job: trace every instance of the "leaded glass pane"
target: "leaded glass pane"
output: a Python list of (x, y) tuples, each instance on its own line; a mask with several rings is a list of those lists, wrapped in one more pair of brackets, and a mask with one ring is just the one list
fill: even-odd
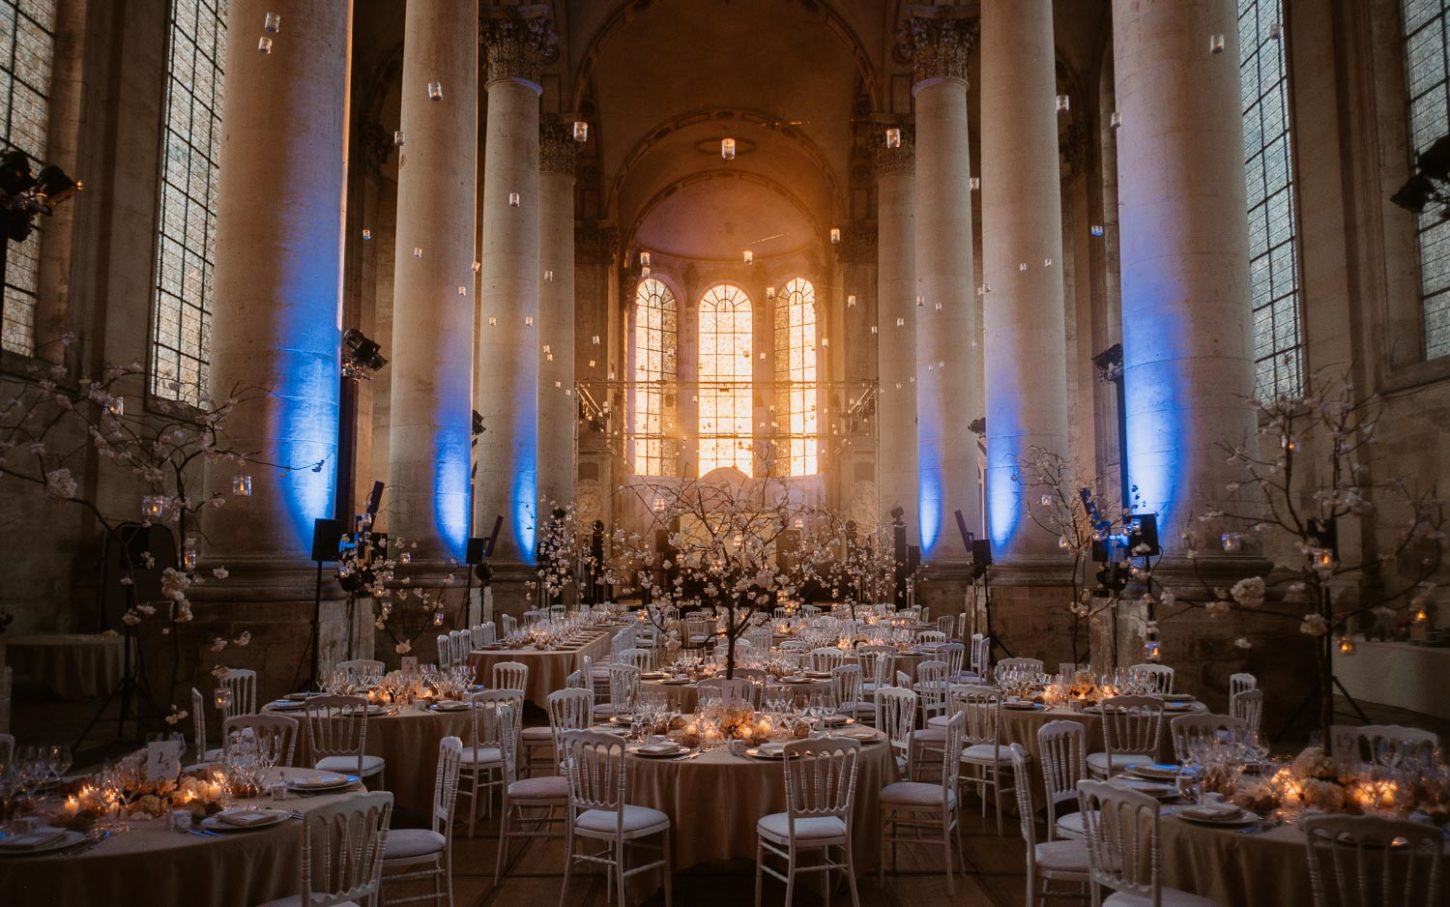
[[(1450, 120), (1447, 116), (1447, 102), (1450, 98), (1450, 61), (1447, 57), (1446, 33), (1450, 28), (1450, 0), (1403, 0), (1405, 48), (1409, 94), (1409, 115), (1411, 150), (1416, 155), (1450, 131)], [(1422, 305), (1426, 359), (1450, 355), (1450, 299), (1445, 294), (1450, 291), (1450, 232), (1440, 220), (1439, 211), (1420, 216), (1418, 223)]]
[(676, 471), (675, 441), (666, 437), (666, 408), (667, 386), (676, 380), (675, 355), (677, 340), (677, 305), (674, 295), (662, 281), (650, 278), (641, 281), (637, 288), (633, 319), (634, 373), (631, 439), (635, 474), (644, 475), (673, 475)]
[(701, 301), (699, 320), (699, 473), (703, 475), (717, 468), (733, 466), (747, 475), (753, 475), (752, 388), (753, 364), (752, 311), (750, 298), (738, 287), (722, 283), (710, 289)]

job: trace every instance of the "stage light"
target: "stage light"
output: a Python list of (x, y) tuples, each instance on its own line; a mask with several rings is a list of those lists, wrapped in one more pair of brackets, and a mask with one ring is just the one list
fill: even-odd
[(381, 347), (378, 343), (366, 337), (360, 330), (350, 329), (343, 334), (343, 373), (346, 378), (370, 378), (373, 373), (380, 370), (387, 364), (387, 360), (380, 354)]

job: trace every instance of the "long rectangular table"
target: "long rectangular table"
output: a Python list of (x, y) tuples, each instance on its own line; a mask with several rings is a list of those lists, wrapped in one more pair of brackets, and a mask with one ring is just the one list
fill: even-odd
[(523, 648), (474, 650), (468, 656), (469, 663), (474, 669), (477, 681), (491, 686), (493, 665), (503, 662), (518, 662), (528, 666), (529, 672), (524, 699), (542, 708), (546, 706), (548, 694), (566, 687), (568, 675), (582, 664), (583, 656), (589, 656), (596, 664), (610, 652), (612, 636), (617, 628), (612, 626), (580, 645), (570, 648), (542, 650), (529, 646)]

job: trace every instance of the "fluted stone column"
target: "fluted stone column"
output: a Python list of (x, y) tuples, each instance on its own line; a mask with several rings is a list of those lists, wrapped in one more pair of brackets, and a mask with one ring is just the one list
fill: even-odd
[(478, 409), (485, 425), (479, 440), (473, 523), (478, 533), (488, 534), (498, 514), (505, 521), (492, 560), (503, 568), (534, 562), (538, 493), (538, 408), (540, 247), (539, 242), (539, 59), (548, 50), (551, 35), (545, 9), (486, 7), (482, 23), (483, 47), (486, 54), (487, 104), (484, 174), (479, 335), (477, 345)]
[(877, 147), (876, 160), (878, 199), (878, 374), (880, 398), (878, 408), (878, 470), (880, 518), (889, 524), (891, 510), (898, 506), (904, 509), (909, 545), (918, 543), (918, 495), (916, 351), (915, 262), (913, 141), (907, 130), (903, 130), (900, 148)]
[(232, 476), (240, 470), (254, 473), (251, 497), (230, 497), (224, 512), (206, 522), (207, 555), (234, 568), (249, 562), (262, 565), (308, 562), (314, 518), (332, 517), (339, 422), (341, 277), (351, 4), (329, 0), (303, 0), (287, 6), (284, 31), (274, 36), (271, 53), (257, 53), (257, 36), (265, 16), (277, 4), (260, 0), (232, 0), (225, 60), (229, 87), (224, 101), (214, 286), (219, 304), (213, 313), (210, 391), (221, 400), (237, 389), (262, 386), (270, 392), (240, 404), (225, 425), (233, 447), (265, 461), (295, 468), (321, 462), (320, 468), (291, 471), (217, 463), (207, 468), (208, 491), (230, 495)]
[(968, 425), (974, 417), (968, 402), (978, 397), (975, 339), (976, 305), (967, 110), (967, 65), (977, 23), (949, 7), (915, 7), (906, 32), (913, 58), (916, 119), (915, 218), (917, 288), (911, 301), (916, 313), (917, 442), (919, 477), (919, 522), (923, 560), (937, 564), (967, 561), (970, 557), (955, 528), (955, 513), (960, 510), (969, 528), (980, 524), (980, 502), (975, 437)]
[(984, 280), (992, 289), (984, 299), (986, 417), (988, 465), (986, 478), (990, 533), (996, 561), (1006, 564), (1061, 560), (1056, 538), (1032, 521), (1027, 504), (1035, 490), (1019, 479), (1020, 467), (1036, 447), (1065, 457), (1068, 452), (1067, 389), (1061, 189), (1056, 104), (1056, 77), (1051, 0), (988, 0), (982, 6), (982, 179)]
[[(398, 198), (391, 356), (390, 431), (388, 528), (391, 535), (419, 543), (414, 557), (428, 560), (463, 559), (468, 536), (471, 453), (472, 341), (475, 283), (473, 256), (478, 93), (477, 0), (410, 0), (406, 8), (401, 107), (403, 146), (399, 149)], [(429, 86), (434, 81), (442, 87), (442, 99), (430, 99)]]
[(567, 127), (549, 124), (541, 133), (540, 168), (540, 253), (542, 276), (539, 297), (539, 327), (540, 353), (539, 378), (539, 498), (565, 508), (575, 497), (576, 441), (574, 270), (574, 181), (578, 145)]
[[(1123, 121), (1118, 137), (1124, 363), (1130, 479), (1142, 499), (1141, 509), (1159, 514), (1160, 536), (1174, 549), (1182, 532), (1205, 530), (1196, 520), (1226, 501), (1225, 484), (1241, 477), (1216, 444), (1240, 444), (1256, 437), (1254, 413), (1248, 402), (1254, 390), (1254, 373), (1236, 10), (1234, 0), (1115, 0), (1113, 13), (1117, 103)], [(1217, 33), (1225, 37), (1224, 52), (1210, 53), (1210, 38)]]

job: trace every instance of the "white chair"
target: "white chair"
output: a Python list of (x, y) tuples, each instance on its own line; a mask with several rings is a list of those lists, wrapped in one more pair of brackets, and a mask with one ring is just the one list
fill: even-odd
[(1314, 907), (1365, 907), (1381, 905), (1436, 907), (1444, 904), (1439, 875), (1443, 854), (1443, 836), (1436, 828), (1419, 822), (1371, 816), (1320, 815), (1303, 818), (1300, 827), (1304, 830)]
[(970, 655), (970, 671), (977, 675), (978, 682), (985, 681), (989, 676), (991, 645), (991, 638), (980, 634), (973, 634)]
[(440, 740), (429, 829), (394, 829), (389, 832), (384, 851), (382, 884), (385, 893), (389, 884), (429, 879), (433, 882), (433, 893), (397, 898), (384, 898), (383, 903), (387, 905), (429, 900), (437, 903), (445, 898), (448, 905), (453, 905), (451, 849), (454, 812), (459, 779), (462, 742), (458, 737), (448, 736)]
[[(658, 810), (629, 804), (624, 741), (613, 735), (586, 731), (566, 731), (562, 736), (569, 789), (569, 817), (566, 823), (565, 868), (561, 904), (566, 903), (573, 864), (577, 861), (603, 865), (614, 882), (619, 905), (626, 905), (625, 884), (629, 877), (659, 868), (664, 870), (665, 907), (672, 905), (671, 823), (668, 815)], [(627, 858), (629, 846), (661, 851), (658, 859), (627, 869)], [(604, 842), (607, 848), (595, 853), (576, 852), (577, 838)], [(662, 835), (662, 845), (645, 844), (645, 839)]]
[(480, 798), (485, 800), (486, 816), (492, 817), (492, 789), (504, 787), (505, 765), (504, 748), (512, 744), (514, 729), (513, 706), (515, 701), (511, 691), (491, 690), (471, 694), (471, 733), (461, 752), (459, 796), (467, 796), (470, 801), (468, 836), (473, 838)]
[[(511, 839), (526, 839), (555, 837), (550, 827), (562, 825), (565, 820), (569, 799), (568, 777), (552, 773), (519, 780), (514, 777), (511, 753), (505, 752), (505, 771), (500, 838), (496, 860), (495, 885), (499, 884), (506, 864)], [(547, 700), (550, 723), (547, 728), (551, 736), (552, 763), (555, 770), (561, 767), (562, 735), (565, 731), (587, 729), (591, 720), (592, 695), (589, 691), (575, 688), (556, 691), (550, 694)]]
[(1092, 753), (1087, 758), (1088, 773), (1095, 778), (1106, 778), (1124, 770), (1129, 764), (1155, 762), (1161, 741), (1164, 702), (1159, 698), (1147, 696), (1119, 696), (1106, 699), (1100, 703), (1105, 751)]
[(257, 675), (255, 671), (247, 669), (229, 669), (219, 678), (219, 685), (229, 690), (231, 695), (223, 711), (224, 718), (257, 713)]
[(814, 648), (809, 654), (809, 670), (822, 673), (828, 673), (845, 662), (845, 654), (841, 649), (831, 646)]
[(1219, 739), (1245, 740), (1248, 725), (1241, 719), (1226, 715), (1206, 714), (1177, 715), (1169, 721), (1170, 735), (1176, 760), (1181, 763), (1188, 763), (1190, 750), (1195, 741), (1213, 741)]
[(331, 907), (335, 905), (372, 904), (377, 898), (393, 802), (393, 793), (384, 791), (355, 794), (310, 810), (303, 817), (300, 839), (300, 881), (298, 894), (266, 902), (259, 907)]
[[(1106, 782), (1086, 780), (1079, 783), (1080, 811), (1084, 815), (1094, 907), (1201, 907), (1217, 907), (1213, 900), (1163, 885), (1161, 876), (1160, 819), (1159, 801), (1146, 794), (1114, 786)], [(1115, 893), (1101, 902), (1099, 887), (1111, 888)]]
[(1258, 733), (1261, 727), (1263, 714), (1264, 700), (1264, 691), (1256, 688), (1250, 688), (1231, 695), (1230, 706), (1230, 714), (1244, 722), (1250, 733)]
[(953, 641), (939, 644), (935, 648), (935, 658), (947, 664), (947, 678), (949, 682), (954, 683), (976, 682), (976, 676), (965, 670), (966, 646), (960, 642)]
[(1360, 726), (1332, 725), (1330, 729), (1331, 748), (1330, 755), (1340, 765), (1351, 765), (1358, 762), (1375, 763), (1380, 750), (1385, 747), (1393, 748), (1401, 754), (1413, 749), (1421, 750), (1427, 757), (1439, 744), (1438, 735), (1428, 731), (1401, 725), (1370, 725)]
[(918, 646), (925, 646), (936, 645), (945, 642), (949, 635), (938, 630), (924, 630), (917, 633), (915, 639)]
[[(853, 808), (859, 768), (860, 743), (845, 739), (791, 741), (784, 748), (784, 778), (786, 811), (764, 815), (757, 822), (757, 851), (754, 904), (761, 905), (764, 873), (786, 883), (785, 905), (792, 903), (797, 873), (824, 872), (827, 902), (832, 885), (831, 873), (838, 870), (845, 872), (853, 907), (859, 907), (851, 841)], [(802, 856), (820, 850), (820, 862), (802, 866)], [(766, 854), (786, 862), (784, 872), (767, 864)], [(841, 856), (833, 859), (831, 848), (840, 848)]]
[(483, 639), (481, 645), (496, 645), (498, 642), (497, 629), (494, 621), (486, 621), (481, 626)]
[(868, 699), (873, 698), (877, 689), (892, 685), (895, 671), (896, 650), (892, 646), (880, 645), (866, 645), (858, 648), (858, 660), (862, 667), (863, 677), (863, 698)]
[(1078, 804), (1077, 782), (1088, 777), (1086, 762), (1086, 727), (1079, 722), (1068, 720), (1055, 720), (1046, 723), (1038, 729), (1038, 747), (1044, 783), (1047, 817), (1047, 840), (1052, 841), (1062, 838), (1082, 839), (1084, 835), (1083, 818), (1076, 808)]
[(947, 663), (942, 661), (923, 661), (917, 667), (915, 689), (920, 698), (920, 708), (924, 723), (939, 715), (946, 715), (948, 706), (949, 676)]
[(451, 651), (454, 665), (460, 667), (466, 665), (471, 647), (471, 637), (467, 630), (459, 629), (449, 633)]
[(1173, 693), (1175, 670), (1167, 665), (1152, 663), (1142, 663), (1131, 666), (1128, 670), (1130, 683), (1143, 687), (1144, 693), (1168, 695)]
[[(1026, 907), (1036, 907), (1050, 898), (1065, 897), (1080, 898), (1090, 880), (1090, 868), (1088, 851), (1084, 840), (1051, 840), (1051, 814), (1049, 810), (1049, 840), (1039, 843), (1036, 838), (1035, 807), (1030, 783), (1018, 783), (1016, 787), (1017, 805), (1023, 838), (1026, 845)], [(1012, 743), (1009, 749), (1015, 777), (1026, 779), (1030, 773), (1029, 755), (1020, 744)], [(1070, 883), (1078, 890), (1064, 891), (1049, 891), (1049, 883), (1054, 881)]]
[(956, 616), (951, 614), (939, 616), (936, 621), (938, 631), (942, 632), (945, 639), (950, 639), (955, 636), (956, 620)]
[(503, 614), (500, 618), (500, 622), (504, 638), (508, 638), (513, 636), (517, 633), (518, 625), (517, 618), (509, 614)]
[(479, 649), (486, 644), (484, 637), (483, 624), (473, 624), (469, 629), (470, 645), (472, 649)]
[(324, 695), (306, 700), (305, 711), (309, 748), (316, 770), (355, 774), (364, 779), (378, 775), (378, 787), (384, 787), (385, 762), (383, 758), (365, 753), (368, 704), (363, 697)]
[(955, 692), (961, 702), (961, 711), (965, 718), (963, 741), (966, 745), (960, 752), (960, 762), (969, 770), (961, 778), (962, 786), (975, 785), (982, 807), (982, 816), (986, 815), (987, 789), (991, 789), (998, 835), (1003, 834), (1003, 798), (1007, 788), (1004, 778), (1012, 774), (1009, 755), (1000, 740), (1001, 727), (1000, 714), (1002, 695), (998, 689), (985, 686), (968, 686)]
[[(921, 779), (922, 771), (915, 771), (916, 776), (882, 787), (879, 798), (882, 812), (882, 836), (878, 875), (878, 882), (884, 886), (887, 841), (891, 843), (891, 865), (894, 871), (897, 864), (897, 845), (903, 840), (924, 843), (923, 834), (940, 833), (946, 870), (948, 894), (954, 895), (954, 875), (952, 861), (952, 839), (956, 837), (959, 863), (965, 875), (965, 862), (958, 833), (959, 799), (957, 790), (965, 715), (958, 712), (946, 724), (938, 779), (934, 782)], [(911, 766), (919, 769), (919, 755), (912, 755)], [(903, 838), (903, 832), (912, 832), (910, 838)]]
[(637, 667), (627, 664), (615, 664), (609, 666), (609, 702), (594, 707), (595, 717), (608, 717), (632, 713), (637, 703), (641, 672)]
[(436, 638), (437, 662), (439, 669), (449, 670), (454, 664), (454, 651), (451, 637), (447, 634), (440, 634)]
[(223, 740), (227, 751), (238, 750), (245, 746), (251, 746), (256, 752), (270, 756), (273, 766), (292, 767), (298, 733), (298, 722), (290, 716), (260, 714), (239, 716), (226, 719), (223, 726)]
[(496, 690), (503, 689), (517, 690), (521, 692), (526, 691), (529, 673), (529, 666), (523, 663), (508, 661), (494, 664), (491, 675), (491, 688)]
[(208, 763), (218, 761), (224, 752), (224, 747), (207, 749), (206, 712), (208, 704), (204, 695), (193, 686), (192, 691), (192, 713), (194, 733), (194, 742), (195, 756), (197, 763)]
[(1013, 657), (1000, 660), (995, 666), (998, 674), (1004, 674), (1010, 672), (1023, 672), (1037, 674), (1043, 673), (1044, 663), (1041, 659), (1024, 657)]
[(837, 713), (859, 721), (863, 720), (869, 711), (874, 720), (875, 705), (863, 701), (861, 668), (857, 665), (845, 664), (832, 670), (831, 686), (832, 702)]
[(642, 672), (651, 669), (655, 653), (648, 649), (632, 647), (619, 652), (615, 657), (613, 663), (633, 665)]
[(1257, 689), (1257, 678), (1251, 673), (1240, 672), (1229, 675), (1229, 693), (1231, 702), (1234, 696), (1249, 690)]
[(702, 702), (711, 697), (717, 698), (723, 703), (742, 703), (754, 706), (756, 685), (743, 678), (714, 677), (701, 680), (696, 684), (698, 702)]
[(875, 727), (885, 734), (896, 758), (898, 771), (906, 773), (908, 769), (918, 700), (917, 694), (908, 688), (894, 687), (883, 687), (877, 691), (875, 702)]

